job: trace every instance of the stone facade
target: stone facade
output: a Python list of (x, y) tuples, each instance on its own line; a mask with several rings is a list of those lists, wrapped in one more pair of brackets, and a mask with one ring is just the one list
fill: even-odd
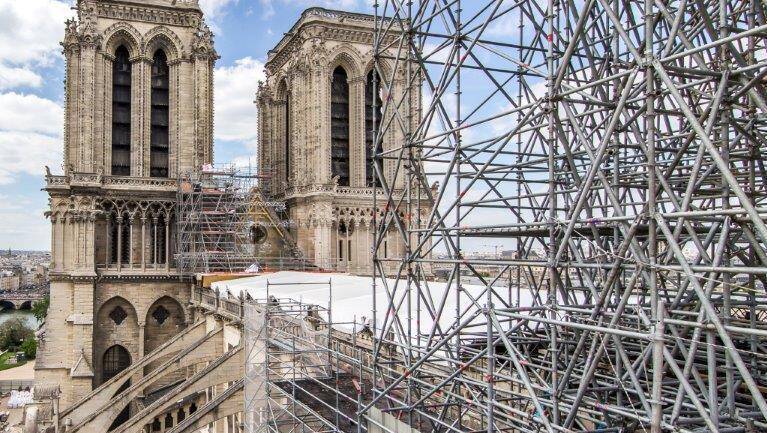
[(178, 175), (212, 162), (213, 67), (217, 57), (211, 35), (196, 0), (78, 0), (78, 20), (67, 22), (63, 48), (66, 61), (66, 90), (63, 176), (46, 175), (52, 236), (51, 305), (41, 338), (36, 365), (36, 381), (60, 383), (63, 409), (96, 387), (125, 362), (135, 361), (188, 324), (190, 281), (180, 280), (174, 264), (174, 215)]
[[(271, 199), (284, 201), (287, 207), (285, 216), (304, 256), (322, 268), (346, 271), (358, 274), (371, 274), (374, 218), (380, 219), (385, 201), (384, 187), (392, 189), (399, 195), (404, 189), (402, 168), (385, 159), (379, 165), (385, 183), (374, 184), (371, 159), (375, 145), (371, 131), (374, 122), (381, 124), (392, 121), (394, 109), (385, 109), (385, 101), (403, 101), (398, 110), (401, 117), (395, 121), (411, 122), (411, 129), (418, 125), (420, 105), (419, 91), (411, 92), (413, 99), (401, 100), (407, 85), (403, 71), (394, 72), (393, 62), (384, 62), (374, 72), (373, 45), (374, 20), (372, 16), (315, 8), (306, 10), (292, 28), (270, 53), (266, 65), (266, 82), (260, 83), (257, 99), (259, 118), (259, 171), (270, 179), (264, 190)], [(395, 151), (402, 141), (401, 128), (390, 128), (381, 141), (378, 152)], [(401, 258), (405, 246), (393, 231), (384, 242), (384, 258)], [(420, 89), (420, 83), (411, 83), (416, 87)], [(400, 216), (407, 217), (404, 208)], [(391, 55), (396, 56), (396, 46)]]

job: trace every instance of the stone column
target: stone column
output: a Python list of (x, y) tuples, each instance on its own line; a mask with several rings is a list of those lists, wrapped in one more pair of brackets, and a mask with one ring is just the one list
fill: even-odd
[(145, 322), (143, 321), (139, 321), (139, 332), (138, 347), (138, 351), (139, 359), (143, 358), (145, 355), (144, 351), (145, 351), (144, 343), (145, 335)]
[(212, 105), (213, 95), (213, 78), (212, 74), (213, 64), (217, 57), (214, 52), (201, 52), (199, 51), (192, 55), (195, 99), (194, 97), (195, 111), (195, 148), (196, 152), (195, 161), (195, 168), (212, 162), (212, 151), (213, 133), (212, 129), (213, 119), (213, 109)]
[(149, 164), (144, 162), (148, 157), (146, 150), (149, 142), (150, 128), (149, 114), (151, 110), (151, 87), (150, 83), (152, 58), (137, 57), (131, 59), (131, 132), (131, 176), (148, 176)]
[[(80, 126), (80, 119), (79, 112), (80, 98), (74, 97), (70, 97), (66, 99), (65, 111), (64, 146), (64, 174), (69, 174), (77, 158), (77, 147), (78, 133)], [(80, 50), (79, 39), (76, 35), (76, 30), (72, 30), (68, 28), (66, 33), (64, 45), (64, 54), (66, 58), (65, 95), (78, 95), (80, 90)]]
[(129, 244), (128, 253), (128, 264), (130, 269), (134, 268), (133, 267), (133, 255), (134, 257), (133, 251), (135, 246), (134, 225), (134, 219), (132, 214), (128, 220), (129, 228), (129, 240), (130, 240)]
[(107, 213), (105, 216), (105, 232), (106, 230), (105, 237), (105, 259), (104, 264), (108, 269), (111, 262), (112, 245), (111, 230), (111, 226), (112, 222), (111, 219), (111, 215)]
[(142, 214), (141, 219), (141, 268), (143, 272), (146, 268), (146, 251), (147, 247), (146, 236), (146, 216)]
[(351, 78), (349, 81), (350, 129), (349, 133), (350, 145), (350, 186), (355, 187), (360, 187), (365, 186), (365, 161), (364, 114), (364, 97), (365, 75)]
[(179, 114), (178, 89), (181, 59), (168, 60), (169, 72), (169, 128), (168, 159), (168, 175), (171, 179), (177, 177), (179, 172), (179, 161), (180, 155), (178, 135), (179, 135)]
[(51, 257), (50, 270), (58, 270), (58, 248), (56, 244), (57, 236), (57, 215), (50, 215), (51, 227)]
[(165, 265), (166, 271), (169, 271), (170, 265), (170, 230), (168, 218), (166, 216), (165, 221), (165, 252), (164, 250), (165, 258)]
[(93, 353), (93, 313), (94, 275), (86, 279), (83, 274), (78, 281), (73, 284), (72, 313), (72, 337), (70, 375), (72, 386), (72, 391), (71, 395), (72, 401), (77, 401), (91, 391), (94, 372), (90, 366), (94, 366)]
[(320, 221), (315, 226), (315, 259), (316, 265), (323, 268), (327, 268), (330, 264), (331, 251), (331, 225), (329, 221)]
[(84, 264), (89, 271), (94, 272), (95, 270), (95, 224), (96, 216), (94, 212), (89, 212), (83, 221), (85, 230), (85, 257)]
[(117, 268), (119, 272), (122, 267), (122, 263), (123, 259), (122, 254), (123, 251), (122, 244), (124, 242), (123, 237), (123, 231), (122, 227), (123, 223), (123, 218), (121, 214), (117, 218), (117, 222), (118, 226), (117, 231), (117, 250), (116, 254), (117, 262)]

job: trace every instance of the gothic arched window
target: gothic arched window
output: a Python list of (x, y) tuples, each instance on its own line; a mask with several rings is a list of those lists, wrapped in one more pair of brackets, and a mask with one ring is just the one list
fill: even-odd
[(122, 346), (118, 345), (114, 345), (105, 352), (103, 356), (103, 368), (102, 383), (109, 380), (131, 365), (131, 358), (129, 352)]
[(163, 50), (159, 50), (154, 54), (151, 78), (151, 125), (150, 148), (150, 177), (168, 177), (169, 153), (168, 149), (169, 145), (169, 69), (166, 55)]
[(379, 77), (375, 71), (371, 70), (367, 75), (365, 91), (365, 135), (366, 169), (366, 186), (373, 186), (374, 178), (376, 186), (381, 186), (380, 179), (374, 177), (374, 155), (382, 151), (381, 141), (375, 143), (375, 132), (379, 129), (381, 122), (381, 112), (382, 102), (380, 96), (380, 92), (381, 86)]
[(286, 185), (288, 181), (290, 173), (290, 158), (291, 154), (290, 150), (291, 146), (291, 137), (290, 102), (291, 96), (289, 91), (285, 95), (285, 107), (284, 120), (285, 142), (285, 177)]
[(131, 65), (128, 51), (123, 45), (116, 49), (113, 67), (112, 119), (112, 150), (111, 171), (112, 175), (130, 176), (131, 154)]
[(340, 65), (333, 72), (331, 95), (331, 176), (338, 176), (338, 186), (349, 186), (350, 178), (350, 159), (349, 144), (350, 140), (349, 89), (347, 73)]

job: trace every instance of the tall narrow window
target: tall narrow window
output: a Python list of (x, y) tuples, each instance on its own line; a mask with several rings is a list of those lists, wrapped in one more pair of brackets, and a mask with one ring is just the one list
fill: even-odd
[(118, 261), (118, 256), (120, 252), (118, 244), (119, 228), (118, 222), (114, 219), (110, 221), (110, 259), (109, 264), (116, 264)]
[(285, 96), (285, 107), (284, 120), (285, 142), (285, 177), (286, 185), (289, 180), (290, 172), (290, 149), (291, 145), (290, 110), (290, 94), (288, 91)]
[(121, 264), (124, 265), (132, 263), (132, 249), (131, 245), (132, 241), (131, 236), (132, 232), (131, 228), (132, 224), (132, 219), (126, 216), (123, 219), (121, 227), (121, 247), (120, 256)]
[(149, 256), (150, 263), (165, 264), (166, 258), (166, 225), (164, 215), (158, 218), (156, 223), (153, 221), (149, 235), (150, 240), (149, 249), (150, 247)]
[(349, 145), (350, 137), (349, 132), (350, 128), (349, 117), (349, 88), (346, 71), (340, 66), (334, 70), (332, 82), (331, 101), (331, 174), (333, 177), (338, 176), (338, 186), (349, 186), (350, 177), (349, 172)]
[(128, 216), (123, 217), (121, 224), (120, 222), (119, 224), (116, 218), (111, 221), (110, 230), (110, 264), (116, 264), (119, 262), (124, 265), (130, 262), (131, 242), (130, 236), (131, 232), (130, 228), (131, 220)]
[(373, 186), (375, 181), (376, 186), (381, 186), (380, 179), (376, 178), (374, 172), (374, 155), (380, 153), (382, 149), (380, 142), (375, 143), (375, 133), (379, 129), (381, 122), (381, 109), (382, 103), (379, 90), (381, 85), (378, 75), (372, 69), (367, 76), (365, 92), (365, 134), (366, 139), (365, 143), (366, 147), (366, 186)]
[(168, 168), (169, 118), (169, 69), (164, 51), (158, 50), (155, 54), (153, 59), (151, 83), (151, 126), (150, 149), (150, 177), (168, 177)]
[(111, 171), (112, 175), (126, 176), (130, 174), (131, 146), (131, 67), (128, 50), (124, 46), (120, 46), (116, 51), (113, 67), (112, 121), (112, 163)]

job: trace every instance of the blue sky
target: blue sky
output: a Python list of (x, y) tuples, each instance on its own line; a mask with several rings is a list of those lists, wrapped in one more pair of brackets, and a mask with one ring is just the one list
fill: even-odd
[[(46, 0), (0, 0), (0, 249), (50, 249), (50, 226), (44, 217), (48, 196), (42, 191), (44, 166), (49, 165), (54, 172), (60, 172), (62, 145), (64, 64), (59, 43), (63, 36), (64, 20), (73, 15), (72, 1)], [(216, 66), (215, 91), (216, 95), (215, 156), (217, 162), (245, 161), (256, 153), (256, 110), (253, 101), (258, 80), (263, 77), (263, 65), (268, 50), (274, 46), (306, 7), (319, 6), (361, 11), (369, 10), (370, 0), (199, 0), (208, 21), (216, 34), (216, 47), (221, 57)]]

